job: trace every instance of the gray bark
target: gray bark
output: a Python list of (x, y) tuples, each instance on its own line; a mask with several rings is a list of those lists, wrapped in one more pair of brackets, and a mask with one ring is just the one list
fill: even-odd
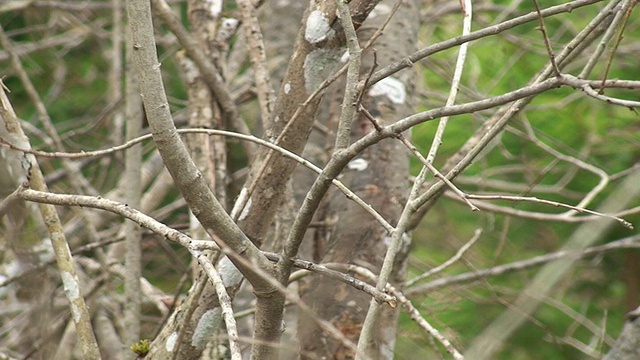
[[(376, 221), (359, 206), (344, 197), (342, 193), (332, 191), (324, 218), (325, 230), (316, 240), (318, 252), (322, 253), (321, 262), (351, 263), (366, 266), (376, 274), (379, 270), (388, 245), (388, 234)], [(363, 152), (355, 159), (368, 165), (365, 169), (355, 169), (346, 170), (341, 180), (393, 224), (397, 221), (408, 192), (408, 151), (399, 141), (388, 139)], [(310, 303), (315, 313), (319, 316), (334, 323), (350, 340), (356, 342), (365, 317), (370, 299), (367, 295), (343, 283), (317, 276), (304, 286), (304, 300)], [(414, 52), (419, 20), (415, 2), (404, 2), (374, 46), (379, 65), (384, 66), (398, 59), (398, 55)], [(397, 119), (411, 114), (413, 109), (411, 97), (415, 72), (411, 69), (394, 75), (405, 97), (400, 102), (388, 93), (368, 93), (363, 97), (362, 105), (377, 118), (381, 125), (387, 125)], [(304, 356), (349, 359), (354, 357), (353, 352), (334, 339), (323, 333), (314, 321), (303, 315), (299, 323), (299, 336)], [(395, 342), (398, 310), (385, 307), (377, 321), (373, 350), (369, 357), (376, 359), (392, 359)], [(383, 1), (378, 6), (375, 17), (367, 20), (359, 30), (360, 43), (364, 44), (385, 20), (395, 2)], [(356, 117), (352, 130), (352, 139), (355, 140), (374, 130), (373, 123), (363, 115)], [(409, 244), (397, 258), (392, 283), (398, 285), (404, 281), (408, 248)], [(363, 54), (363, 77), (368, 74), (373, 63), (373, 54), (370, 49)], [(338, 117), (342, 91), (338, 90), (328, 107), (337, 111), (330, 113)], [(335, 123), (335, 119), (327, 119), (331, 123)]]
[(638, 316), (640, 313), (640, 307), (628, 314), (628, 317), (621, 333), (612, 349), (606, 354), (603, 360), (632, 360), (640, 358), (640, 317)]

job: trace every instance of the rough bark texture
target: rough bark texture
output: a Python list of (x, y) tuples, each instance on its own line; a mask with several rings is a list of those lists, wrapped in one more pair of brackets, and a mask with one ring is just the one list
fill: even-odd
[[(297, 154), (301, 153), (310, 135), (321, 98), (317, 97), (307, 101), (339, 64), (339, 59), (345, 49), (345, 37), (336, 14), (336, 2), (312, 1), (302, 21), (302, 27), (298, 34), (294, 52), (284, 77), (272, 118), (265, 132), (265, 136), (280, 146)], [(286, 187), (295, 167), (296, 163), (278, 153), (262, 150), (255, 158), (263, 160), (253, 164), (247, 186), (242, 190), (249, 194), (249, 200), (243, 210), (238, 222), (241, 227), (256, 244), (261, 244), (286, 193)], [(270, 291), (253, 291), (257, 297), (254, 338), (271, 343), (279, 341), (281, 334), (282, 311), (285, 297), (274, 288)], [(270, 345), (258, 343), (253, 347), (252, 356), (256, 358), (272, 358), (277, 356), (277, 349)], [(367, 14), (376, 5), (377, 1), (352, 2), (354, 14)], [(279, 271), (267, 269), (284, 285), (288, 282), (290, 267), (285, 267)]]
[[(242, 268), (246, 277), (259, 289), (264, 280), (255, 274), (253, 266), (267, 268), (270, 264), (234, 222), (214, 195), (204, 180), (201, 173), (193, 163), (186, 148), (179, 138), (170, 113), (162, 81), (155, 45), (150, 10), (143, 2), (127, 1), (127, 7), (132, 31), (134, 60), (146, 111), (155, 142), (167, 168), (193, 213), (212, 239), (216, 240), (220, 247), (233, 249), (230, 255), (237, 267)], [(154, 340), (151, 353), (168, 354), (173, 353), (184, 344), (196, 348), (196, 353), (202, 350), (210, 338), (211, 328), (215, 329), (214, 320), (220, 321), (220, 310), (211, 307), (209, 311), (203, 311), (203, 316), (192, 319), (198, 325), (194, 328), (190, 327), (180, 330), (180, 325), (175, 324), (183, 321), (185, 316), (191, 316), (193, 312), (179, 309), (171, 316), (171, 326), (166, 326), (161, 334)], [(237, 276), (231, 270), (224, 284), (234, 284)], [(166, 358), (168, 355), (157, 355), (157, 358)], [(244, 257), (245, 261), (241, 261), (238, 257)], [(191, 297), (189, 302), (195, 300)]]
[[(184, 315), (186, 320), (182, 322), (175, 322), (165, 328), (161, 336), (166, 339), (174, 334), (181, 334), (183, 341), (179, 342), (175, 357), (185, 359), (198, 357), (209, 342), (213, 340), (222, 318), (219, 302), (214, 287), (196, 263), (194, 267), (194, 283), (187, 300), (182, 303), (176, 311), (172, 320)], [(188, 86), (189, 110), (189, 126), (195, 128), (223, 128), (220, 111), (216, 105), (210, 89), (195, 65), (184, 53), (178, 53), (177, 58)], [(201, 134), (190, 134), (187, 139), (192, 159), (223, 206), (226, 204), (226, 193), (224, 179), (226, 172), (226, 151), (224, 138), (214, 138)], [(215, 41), (218, 20), (213, 13), (204, 8), (204, 3), (197, 1), (188, 1), (188, 16), (195, 37), (206, 54), (212, 58), (219, 59), (221, 50), (225, 44)], [(238, 270), (233, 267), (227, 266), (228, 273), (220, 271), (230, 286), (227, 290), (229, 294), (234, 294), (239, 284)], [(194, 239), (207, 239), (207, 233), (193, 216), (190, 223), (190, 234)], [(165, 349), (154, 348), (153, 356), (161, 357)], [(229, 261), (223, 263), (229, 265)]]
[(632, 360), (640, 358), (640, 317), (638, 316), (640, 312), (640, 308), (638, 308), (630, 313), (626, 323), (625, 324), (623, 330), (612, 349), (606, 355), (602, 360)]
[[(368, 267), (375, 272), (379, 271), (388, 243), (388, 235), (382, 227), (358, 205), (344, 198), (343, 194), (334, 192), (328, 202), (330, 206), (325, 217), (325, 224), (335, 224), (324, 228), (325, 237), (319, 235), (317, 248), (323, 262), (352, 263)], [(378, 211), (393, 225), (397, 220), (408, 190), (408, 152), (398, 140), (386, 140), (364, 152), (357, 158), (366, 161), (366, 169), (353, 168), (345, 171), (341, 180)], [(342, 283), (324, 278), (314, 277), (305, 289), (304, 300), (311, 304), (315, 313), (335, 324), (349, 339), (356, 342), (366, 314), (370, 297)], [(398, 59), (398, 55), (414, 51), (418, 20), (415, 4), (405, 1), (385, 31), (385, 35), (374, 44), (378, 63), (382, 66)], [(401, 101), (385, 92), (370, 92), (364, 96), (362, 105), (384, 125), (411, 113), (412, 107), (409, 100), (413, 83), (414, 74), (411, 70), (399, 73), (394, 78), (400, 82), (404, 97)], [(323, 333), (311, 319), (302, 316), (299, 325), (302, 352), (310, 357), (345, 359), (353, 358), (354, 354), (340, 343)], [(398, 311), (387, 307), (378, 320), (373, 359), (392, 359)], [(383, 22), (395, 3), (386, 0), (377, 7), (375, 16), (365, 22), (358, 32), (363, 45)], [(352, 129), (352, 138), (356, 139), (374, 130), (371, 121), (364, 116), (359, 116)], [(407, 255), (405, 250), (398, 258), (393, 282), (397, 284), (404, 280)], [(363, 74), (367, 74), (373, 63), (373, 51), (366, 51), (363, 60)], [(340, 90), (334, 100), (332, 115), (339, 115)]]

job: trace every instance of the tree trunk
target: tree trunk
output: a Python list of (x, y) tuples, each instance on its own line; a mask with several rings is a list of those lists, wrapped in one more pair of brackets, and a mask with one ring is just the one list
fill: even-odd
[[(345, 198), (343, 194), (336, 191), (331, 193), (323, 224), (325, 237), (316, 238), (318, 252), (322, 252), (322, 263), (349, 263), (367, 267), (375, 273), (379, 272), (389, 241), (389, 234), (360, 206)], [(357, 157), (341, 179), (350, 188), (393, 224), (397, 221), (408, 193), (409, 153), (399, 140), (388, 139), (365, 151)], [(343, 283), (318, 276), (314, 276), (305, 287), (303, 300), (311, 305), (317, 315), (331, 322), (351, 340), (356, 342), (366, 315), (370, 300), (369, 296)], [(404, 2), (384, 31), (385, 36), (378, 39), (368, 51), (363, 52), (363, 63), (362, 76), (368, 76), (374, 61), (374, 53), (380, 67), (398, 60), (398, 55), (414, 52), (419, 20), (415, 2)], [(408, 69), (373, 86), (363, 97), (362, 104), (376, 119), (383, 126), (412, 113), (411, 98), (415, 76), (414, 69)], [(303, 315), (299, 322), (301, 349), (304, 358), (323, 358), (350, 359), (354, 357), (353, 352), (321, 330), (313, 320)], [(395, 341), (398, 310), (386, 306), (377, 321), (373, 350), (369, 357), (376, 359), (392, 359)], [(358, 33), (362, 47), (383, 23), (394, 5), (395, 1), (383, 1), (378, 6), (374, 15), (363, 24)], [(409, 244), (405, 244), (404, 251), (397, 256), (392, 283), (398, 286), (404, 281)], [(374, 124), (363, 114), (359, 115), (352, 129), (352, 141), (374, 130)], [(327, 108), (336, 110), (329, 122), (336, 121), (342, 96), (334, 96)]]

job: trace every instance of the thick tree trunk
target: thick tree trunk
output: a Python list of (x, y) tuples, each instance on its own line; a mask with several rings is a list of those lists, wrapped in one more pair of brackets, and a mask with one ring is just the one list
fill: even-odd
[[(350, 263), (365, 266), (377, 273), (380, 269), (388, 244), (389, 234), (368, 214), (358, 205), (336, 192), (328, 202), (330, 207), (324, 220), (326, 239), (318, 238), (318, 248), (323, 250), (322, 262)], [(361, 154), (356, 160), (363, 167), (353, 166), (345, 172), (341, 180), (393, 224), (397, 221), (408, 192), (409, 159), (407, 150), (398, 140), (386, 140)], [(351, 340), (356, 342), (366, 315), (370, 297), (360, 291), (339, 282), (314, 276), (307, 286), (303, 299), (312, 306), (314, 312), (324, 319), (329, 320)], [(369, 89), (363, 98), (362, 104), (381, 124), (386, 125), (412, 112), (412, 105), (410, 100), (415, 74), (413, 69), (401, 72)], [(382, 36), (373, 45), (378, 64), (382, 66), (398, 59), (398, 54), (411, 53), (415, 48), (419, 20), (417, 8), (413, 2), (403, 2)], [(299, 332), (303, 357), (347, 359), (353, 358), (354, 354), (342, 344), (321, 331), (312, 319), (300, 317)], [(377, 321), (372, 357), (376, 359), (393, 359), (398, 310), (385, 307)], [(362, 46), (382, 24), (394, 5), (395, 1), (382, 1), (373, 15), (358, 32)], [(362, 114), (353, 125), (352, 139), (357, 139), (375, 129), (372, 122)], [(393, 282), (398, 285), (404, 280), (408, 247), (406, 243), (405, 251), (397, 257)], [(373, 51), (363, 52), (363, 75), (368, 74), (374, 59)], [(328, 109), (339, 109), (341, 96), (335, 96)]]

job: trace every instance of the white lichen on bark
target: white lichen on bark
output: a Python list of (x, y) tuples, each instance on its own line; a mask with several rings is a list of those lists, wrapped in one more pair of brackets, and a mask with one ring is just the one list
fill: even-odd
[(335, 31), (331, 28), (329, 23), (325, 15), (321, 11), (315, 10), (309, 14), (306, 24), (305, 33), (305, 39), (309, 42), (313, 44), (318, 43), (326, 39), (330, 39), (335, 35)]

